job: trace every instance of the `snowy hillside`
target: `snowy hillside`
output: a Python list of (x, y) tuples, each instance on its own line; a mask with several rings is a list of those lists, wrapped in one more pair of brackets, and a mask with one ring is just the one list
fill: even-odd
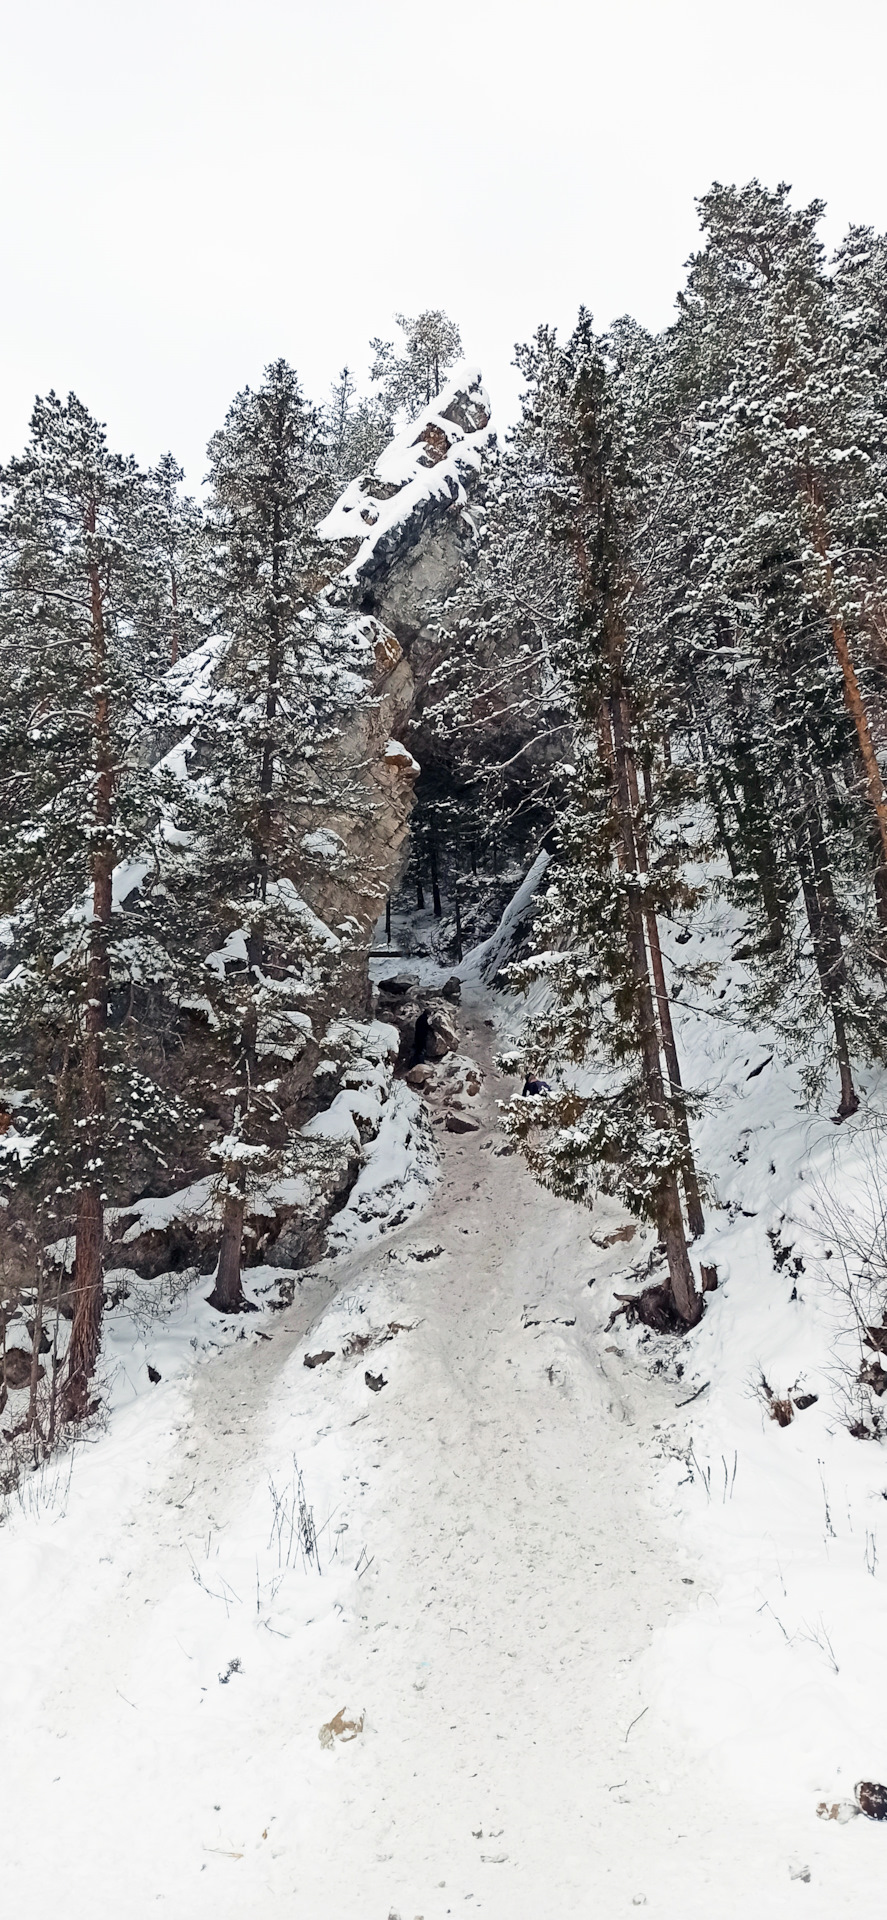
[[(817, 1819), (817, 1805), (850, 1802), (856, 1779), (884, 1775), (884, 1744), (870, 1700), (883, 1634), (879, 1450), (848, 1435), (832, 1357), (845, 1306), (829, 1285), (822, 1235), (826, 1189), (848, 1198), (868, 1137), (801, 1118), (791, 1075), (771, 1059), (766, 1107), (753, 1074), (767, 1050), (703, 1014), (684, 1023), (695, 1072), (718, 1082), (720, 1109), (704, 1151), (715, 1185), (722, 1282), (689, 1340), (666, 1342), (609, 1317), (652, 1242), (610, 1201), (590, 1215), (542, 1193), (497, 1130), (493, 1030), (505, 1041), (518, 1009), (480, 984), (484, 953), (468, 956), (461, 1040), (471, 1071), (440, 1063), (411, 1104), (408, 1132), (426, 1108), (442, 1165), (422, 1211), (379, 1239), (368, 1238), (369, 1191), (412, 1191), (401, 1123), (371, 1159), (326, 1261), (299, 1277), (252, 1269), (261, 1315), (226, 1327), (191, 1295), (110, 1346), (120, 1381), (108, 1430), (24, 1484), (3, 1526), (3, 1616), (16, 1657), (6, 1688), (18, 1739), (4, 1766), (8, 1886), (23, 1887), (38, 1847), (47, 1886), (64, 1872), (71, 1915), (93, 1912), (97, 1877), (108, 1905), (219, 1915), (445, 1916), (470, 1909), (511, 1920), (569, 1909), (739, 1918), (800, 1912), (836, 1920), (875, 1899), (882, 1876), (880, 1829), (864, 1819)], [(761, 1373), (777, 1396), (819, 1395), (784, 1427), (771, 1417)], [(471, 1130), (448, 1133), (448, 1112)]]
[(148, 1914), (350, 1920), (532, 1920), (646, 1910), (667, 1920), (850, 1920), (877, 1908), (887, 1824), (887, 1745), (879, 1712), (887, 1551), (887, 644), (887, 238), (858, 227), (828, 256), (818, 233), (824, 209), (754, 180), (708, 191), (673, 323), (655, 334), (626, 316), (600, 332), (584, 305), (567, 335), (544, 323), (516, 351), (521, 413), (503, 443), (454, 320), (430, 307), (372, 342), (368, 392), (347, 365), (318, 405), (283, 358), (236, 395), (210, 445), (206, 500), (186, 500), (172, 454), (147, 472), (117, 453), (77, 395), (37, 399), (24, 452), (0, 471), (0, 1596), (9, 1733), (1, 1763), (5, 1889), (13, 1911)]

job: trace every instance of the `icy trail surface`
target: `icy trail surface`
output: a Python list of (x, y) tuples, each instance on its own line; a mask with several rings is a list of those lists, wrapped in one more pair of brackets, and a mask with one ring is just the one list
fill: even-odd
[[(637, 1252), (616, 1234), (623, 1216), (591, 1217), (541, 1192), (497, 1136), (490, 1030), (482, 1001), (461, 1011), (465, 1047), (486, 1073), (481, 1094), (467, 1101), (481, 1130), (461, 1135), (439, 1130), (443, 1176), (429, 1208), (374, 1247), (304, 1278), (291, 1309), (262, 1318), (214, 1360), (138, 1399), (1, 1533), (4, 1637), (3, 1879), (8, 1911), (73, 1919), (168, 1914), (179, 1920), (427, 1920), (484, 1912), (490, 1920), (616, 1919), (640, 1907), (671, 1920), (851, 1915), (881, 1881), (882, 1830), (822, 1827), (809, 1796), (793, 1828), (749, 1779), (738, 1787), (721, 1764), (718, 1726), (692, 1731), (680, 1712), (673, 1645), (692, 1654), (694, 1618), (710, 1625), (716, 1606), (694, 1531), (683, 1534), (664, 1497), (693, 1411), (673, 1363), (647, 1378), (606, 1323), (613, 1275)], [(778, 1724), (761, 1732), (779, 1749)]]

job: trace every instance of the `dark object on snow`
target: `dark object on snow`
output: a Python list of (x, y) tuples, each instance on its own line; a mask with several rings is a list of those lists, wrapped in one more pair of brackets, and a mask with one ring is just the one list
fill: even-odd
[(461, 1000), (461, 982), (455, 973), (448, 979), (440, 990), (442, 997), (455, 1004), (459, 1004)]
[(161, 1378), (160, 1372), (152, 1364), (148, 1363), (147, 1368), (148, 1377), (152, 1384), (156, 1384), (160, 1382)]
[[(41, 1326), (40, 1332), (39, 1353), (44, 1355), (50, 1352), (52, 1345), (45, 1328)], [(36, 1323), (35, 1319), (25, 1323), (33, 1347)]]
[(638, 1322), (662, 1334), (683, 1334), (687, 1332), (687, 1328), (677, 1311), (670, 1289), (666, 1285), (647, 1287), (638, 1295), (615, 1295), (616, 1300), (620, 1302), (611, 1315), (605, 1331), (609, 1331), (620, 1314), (624, 1314), (628, 1325)]
[(870, 1819), (881, 1821), (887, 1820), (887, 1787), (882, 1784), (862, 1781), (856, 1784), (855, 1793), (861, 1811)]
[(522, 1097), (529, 1096), (533, 1097), (541, 1095), (550, 1094), (551, 1090), (550, 1085), (543, 1080), (528, 1076), (525, 1081), (522, 1090)]
[(810, 1407), (818, 1402), (819, 1396), (813, 1392), (795, 1397), (794, 1404), (796, 1409), (802, 1411), (806, 1410)]
[(887, 1327), (876, 1327), (868, 1326), (866, 1330), (866, 1338), (865, 1343), (880, 1353), (887, 1353)]
[(791, 1398), (775, 1396), (767, 1389), (767, 1395), (769, 1403), (769, 1416), (782, 1428), (787, 1427), (793, 1421), (794, 1409)]
[(365, 1381), (368, 1387), (376, 1393), (380, 1392), (387, 1382), (381, 1374), (377, 1375), (373, 1375), (368, 1369), (365, 1373)]
[(324, 1364), (334, 1357), (333, 1350), (325, 1350), (315, 1354), (304, 1356), (303, 1365), (308, 1368), (312, 1369)]
[[(5, 1383), (10, 1389), (17, 1390), (30, 1385), (32, 1357), (19, 1347), (9, 1347), (5, 1354)], [(44, 1377), (44, 1369), (38, 1366), (37, 1374), (38, 1380)]]
[(223, 1685), (227, 1685), (232, 1675), (242, 1673), (242, 1667), (240, 1659), (235, 1657), (229, 1661), (228, 1666), (224, 1674), (218, 1674), (219, 1683)]
[(445, 1127), (448, 1132), (455, 1134), (463, 1134), (474, 1133), (480, 1130), (480, 1123), (470, 1117), (448, 1112), (445, 1119)]
[(231, 1316), (242, 1314), (259, 1312), (258, 1304), (241, 1293), (240, 1298), (229, 1302), (225, 1293), (220, 1297), (218, 1288), (214, 1287), (213, 1291), (206, 1299), (206, 1304), (218, 1312)]
[(403, 998), (411, 991), (412, 981), (396, 978), (387, 978), (378, 982), (378, 989), (380, 994), (390, 998)]
[(425, 1063), (425, 1051), (431, 1030), (431, 1016), (428, 1010), (423, 1010), (418, 1017), (415, 1028), (412, 1067)]
[(857, 1377), (860, 1383), (868, 1386), (880, 1398), (887, 1388), (887, 1373), (878, 1361), (863, 1364)]
[(701, 1289), (703, 1293), (715, 1291), (718, 1287), (717, 1267), (713, 1265), (700, 1264)]
[(354, 1354), (364, 1353), (373, 1343), (373, 1334), (369, 1332), (364, 1334), (356, 1333), (349, 1335), (342, 1349), (342, 1357), (347, 1358)]

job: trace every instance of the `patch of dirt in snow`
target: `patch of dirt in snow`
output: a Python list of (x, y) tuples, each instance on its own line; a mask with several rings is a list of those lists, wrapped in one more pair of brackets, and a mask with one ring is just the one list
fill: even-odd
[[(109, 1431), (77, 1457), (67, 1494), (2, 1533), (5, 1671), (4, 1884), (11, 1911), (49, 1912), (63, 1883), (69, 1920), (120, 1910), (136, 1920), (164, 1911), (193, 1920), (323, 1920), (407, 1920), (476, 1912), (501, 1920), (593, 1914), (612, 1920), (638, 1906), (673, 1920), (804, 1914), (832, 1920), (859, 1907), (840, 1875), (863, 1821), (828, 1827), (832, 1879), (815, 1862), (809, 1820), (777, 1820), (752, 1779), (738, 1793), (714, 1727), (685, 1714), (675, 1683), (698, 1636), (701, 1688), (718, 1663), (717, 1601), (705, 1574), (705, 1532), (671, 1515), (696, 1410), (667, 1350), (605, 1329), (612, 1287), (645, 1250), (614, 1238), (624, 1219), (613, 1206), (592, 1218), (538, 1190), (518, 1160), (494, 1153), (496, 1081), (482, 999), (460, 1016), (467, 1051), (483, 1068), (478, 1134), (440, 1137), (442, 1176), (428, 1209), (381, 1244), (342, 1253), (329, 1271), (303, 1277), (292, 1307), (263, 1321), (273, 1338), (236, 1340), (214, 1361), (118, 1410)], [(386, 1387), (373, 1393), (366, 1382), (368, 1344)], [(332, 1350), (324, 1367), (305, 1369), (304, 1354)], [(669, 1364), (647, 1377), (651, 1352)]]

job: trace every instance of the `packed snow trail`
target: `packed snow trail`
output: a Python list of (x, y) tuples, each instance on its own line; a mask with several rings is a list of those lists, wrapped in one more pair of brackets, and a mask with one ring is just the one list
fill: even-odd
[[(478, 1912), (493, 1920), (615, 1919), (640, 1907), (671, 1920), (734, 1920), (801, 1913), (831, 1920), (859, 1910), (861, 1863), (878, 1884), (878, 1859), (855, 1848), (853, 1886), (843, 1883), (841, 1834), (810, 1819), (801, 1843), (823, 1843), (811, 1885), (797, 1841), (754, 1794), (725, 1798), (716, 1726), (702, 1752), (659, 1680), (662, 1636), (714, 1607), (704, 1576), (656, 1499), (657, 1459), (679, 1444), (686, 1391), (672, 1371), (646, 1378), (605, 1327), (612, 1277), (635, 1248), (601, 1245), (621, 1218), (593, 1218), (541, 1191), (497, 1136), (489, 1031), (482, 1003), (469, 1015), (465, 1045), (486, 1071), (475, 1134), (440, 1134), (443, 1178), (431, 1207), (374, 1248), (305, 1277), (292, 1309), (269, 1317), (185, 1382), (142, 1398), (76, 1458), (69, 1491), (4, 1529), (4, 1883), (9, 1910), (50, 1918), (62, 1895), (68, 1920), (122, 1913), (135, 1920), (164, 1911), (180, 1920), (415, 1920)], [(296, 1459), (319, 1538), (298, 1534)]]

